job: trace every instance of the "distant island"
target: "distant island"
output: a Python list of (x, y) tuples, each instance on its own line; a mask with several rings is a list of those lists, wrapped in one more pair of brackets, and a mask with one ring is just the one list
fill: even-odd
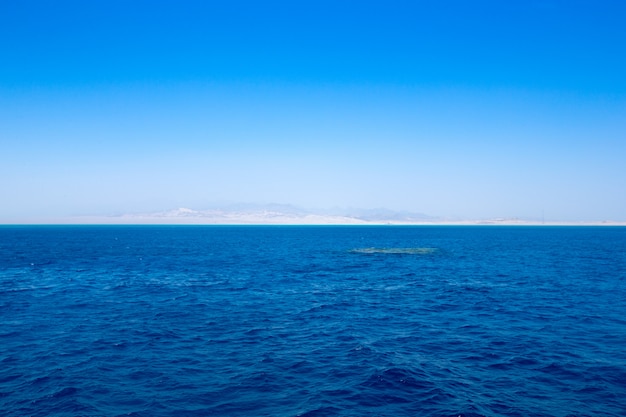
[(585, 225), (608, 226), (626, 226), (626, 222), (612, 221), (553, 221), (513, 218), (455, 219), (430, 216), (425, 214), (406, 211), (398, 211), (382, 208), (372, 209), (340, 208), (317, 210), (306, 209), (287, 204), (232, 204), (201, 210), (186, 208), (180, 208), (159, 212), (131, 213), (101, 216), (78, 216), (40, 221), (35, 223), (74, 224), (136, 224), (211, 225), (521, 225)]

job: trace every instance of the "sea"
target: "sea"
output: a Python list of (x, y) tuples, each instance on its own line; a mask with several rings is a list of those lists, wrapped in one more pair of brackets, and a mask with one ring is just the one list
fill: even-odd
[(452, 417), (503, 416), (626, 416), (626, 227), (485, 226), (0, 226), (0, 416), (415, 416)]

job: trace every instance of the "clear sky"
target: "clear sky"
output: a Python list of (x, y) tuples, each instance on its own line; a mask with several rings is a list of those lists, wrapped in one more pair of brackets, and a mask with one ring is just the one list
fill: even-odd
[(467, 1), (154, 1), (50, 1), (6, 0), (0, 2), (0, 223), (79, 215), (101, 215), (156, 211), (184, 207), (199, 209), (234, 202), (287, 203), (309, 208), (353, 207), (397, 209), (455, 218), (514, 217), (565, 221), (626, 219), (626, 2), (581, 0)]

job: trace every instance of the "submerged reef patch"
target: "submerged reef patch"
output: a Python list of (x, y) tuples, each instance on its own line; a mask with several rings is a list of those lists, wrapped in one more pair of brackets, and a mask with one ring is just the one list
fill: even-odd
[(367, 248), (356, 248), (351, 250), (350, 253), (375, 254), (391, 254), (414, 255), (422, 255), (434, 253), (438, 248), (423, 247), (407, 248), (383, 248), (369, 247)]

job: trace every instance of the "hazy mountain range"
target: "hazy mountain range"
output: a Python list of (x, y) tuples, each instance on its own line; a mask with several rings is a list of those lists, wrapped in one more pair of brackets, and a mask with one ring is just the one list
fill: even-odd
[(124, 223), (136, 222), (141, 223), (187, 223), (210, 224), (332, 224), (405, 223), (426, 222), (436, 220), (432, 217), (424, 214), (405, 211), (396, 211), (383, 208), (369, 209), (350, 208), (346, 209), (339, 208), (312, 210), (286, 204), (231, 204), (224, 206), (214, 207), (202, 210), (182, 208), (159, 212), (126, 214), (108, 217), (112, 221), (118, 220)]
[(271, 225), (375, 225), (379, 224), (450, 225), (617, 225), (626, 226), (626, 222), (606, 221), (591, 221), (571, 222), (509, 217), (480, 219), (455, 219), (438, 217), (416, 212), (392, 210), (385, 208), (366, 209), (358, 208), (309, 209), (287, 204), (256, 204), (240, 203), (209, 207), (203, 209), (181, 208), (153, 212), (131, 213), (103, 216), (79, 216), (38, 221), (34, 223), (97, 224), (187, 224), (244, 225), (248, 224)]

